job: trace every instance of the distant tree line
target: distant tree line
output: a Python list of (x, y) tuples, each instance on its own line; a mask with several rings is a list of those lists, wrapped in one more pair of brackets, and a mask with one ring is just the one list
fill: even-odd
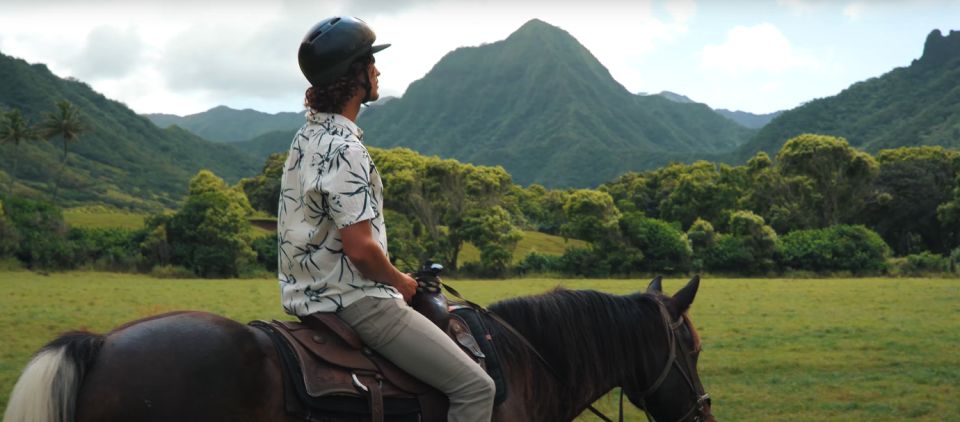
[[(707, 272), (736, 275), (774, 275), (800, 271), (821, 274), (943, 274), (957, 271), (960, 255), (960, 152), (937, 147), (915, 147), (884, 150), (874, 156), (850, 147), (842, 138), (803, 134), (788, 141), (773, 160), (762, 151), (740, 167), (702, 161), (689, 164), (673, 164), (648, 172), (626, 174), (595, 189), (550, 190), (538, 185), (519, 187), (501, 167), (477, 166), (421, 155), (406, 149), (370, 149), (385, 184), (385, 208), (391, 257), (401, 268), (412, 268), (427, 260), (441, 262), (455, 274), (492, 277), (537, 273), (595, 277), (664, 273)], [(232, 277), (277, 269), (276, 235), (254, 236), (249, 220), (255, 216), (276, 215), (285, 155), (276, 153), (267, 160), (261, 173), (231, 186), (209, 171), (201, 171), (190, 180), (188, 194), (179, 210), (156, 214), (137, 230), (67, 228), (56, 206), (22, 197), (0, 197), (0, 256), (14, 256), (31, 268), (64, 269), (81, 267), (146, 272), (169, 276)], [(587, 247), (571, 247), (558, 257), (534, 252), (516, 261), (512, 257), (523, 230), (533, 230), (586, 241)], [(468, 241), (480, 250), (480, 262), (462, 264), (460, 254)]]

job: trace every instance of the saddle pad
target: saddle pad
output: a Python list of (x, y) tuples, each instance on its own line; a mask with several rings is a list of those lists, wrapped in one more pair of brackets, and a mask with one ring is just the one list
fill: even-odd
[(451, 312), (451, 316), (456, 316), (466, 323), (470, 331), (484, 356), (485, 369), (496, 385), (495, 406), (506, 400), (508, 394), (506, 381), (498, 354), (493, 344), (493, 339), (483, 320), (480, 312), (476, 309), (472, 307), (466, 306), (460, 307), (456, 305)]

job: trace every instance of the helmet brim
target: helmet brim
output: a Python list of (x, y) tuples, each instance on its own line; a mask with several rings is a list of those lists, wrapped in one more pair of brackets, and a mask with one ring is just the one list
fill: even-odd
[(379, 45), (376, 45), (371, 47), (370, 54), (373, 54), (383, 50), (391, 46), (391, 44), (383, 44)]

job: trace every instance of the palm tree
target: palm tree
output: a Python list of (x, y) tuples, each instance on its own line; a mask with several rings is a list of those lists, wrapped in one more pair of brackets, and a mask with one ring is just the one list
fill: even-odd
[(61, 168), (54, 188), (53, 197), (56, 201), (60, 183), (66, 168), (68, 149), (69, 142), (74, 142), (79, 140), (80, 134), (87, 129), (81, 118), (79, 109), (67, 100), (62, 100), (56, 103), (57, 107), (56, 112), (47, 114), (45, 119), (40, 125), (41, 134), (47, 139), (51, 139), (59, 137), (63, 140), (63, 155), (61, 163)]
[(68, 149), (68, 143), (79, 140), (80, 135), (86, 128), (81, 118), (79, 109), (67, 100), (62, 100), (56, 103), (58, 110), (54, 113), (47, 113), (45, 121), (41, 122), (40, 129), (43, 136), (48, 139), (52, 139), (59, 136), (63, 141), (63, 156), (62, 161), (66, 161)]
[[(16, 151), (21, 142), (36, 140), (40, 139), (40, 135), (36, 131), (23, 116), (19, 109), (14, 108), (5, 112), (0, 113), (0, 143), (12, 143)], [(16, 156), (12, 160), (12, 166), (11, 177), (15, 180), (17, 176), (17, 167), (20, 160)]]

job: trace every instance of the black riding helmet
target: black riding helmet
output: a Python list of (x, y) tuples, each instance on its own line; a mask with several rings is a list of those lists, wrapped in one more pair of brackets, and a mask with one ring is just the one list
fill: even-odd
[(310, 29), (300, 44), (298, 55), (298, 62), (303, 74), (313, 86), (324, 86), (329, 84), (346, 73), (353, 62), (365, 55), (375, 53), (390, 46), (391, 44), (373, 45), (376, 36), (372, 29), (362, 20), (350, 17), (331, 17), (320, 22)]

